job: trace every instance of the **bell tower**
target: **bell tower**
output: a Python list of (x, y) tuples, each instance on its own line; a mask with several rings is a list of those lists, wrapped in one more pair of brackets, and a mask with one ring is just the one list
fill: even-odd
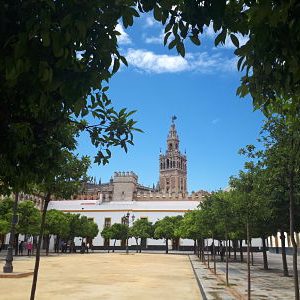
[(164, 193), (175, 194), (179, 195), (183, 197), (187, 195), (187, 162), (186, 155), (181, 154), (179, 147), (179, 138), (177, 133), (175, 124), (176, 116), (172, 116), (171, 122), (171, 126), (168, 134), (167, 141), (167, 149), (165, 154), (160, 154), (159, 161), (160, 159), (160, 170), (159, 187), (160, 191)]

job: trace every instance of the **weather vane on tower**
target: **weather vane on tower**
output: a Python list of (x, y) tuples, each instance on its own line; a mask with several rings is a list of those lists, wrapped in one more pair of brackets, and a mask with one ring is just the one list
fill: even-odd
[(174, 115), (172, 116), (171, 117), (172, 124), (174, 124), (174, 121), (178, 118)]

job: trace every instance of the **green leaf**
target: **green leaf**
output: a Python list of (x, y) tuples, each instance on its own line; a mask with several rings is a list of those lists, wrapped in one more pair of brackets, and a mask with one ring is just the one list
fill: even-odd
[(165, 29), (165, 33), (170, 31), (172, 29), (173, 23), (169, 22), (166, 26)]
[(237, 37), (233, 34), (230, 34), (230, 37), (233, 44), (238, 48), (239, 48), (239, 41)]
[(120, 64), (119, 59), (115, 58), (114, 63), (114, 64), (112, 72), (113, 74), (117, 72), (120, 66)]
[(199, 40), (198, 36), (193, 36), (195, 35), (191, 36), (190, 37), (191, 41), (196, 45), (199, 46), (201, 43), (200, 38)]
[(156, 5), (154, 8), (153, 13), (154, 17), (157, 21), (161, 21), (162, 16), (162, 12), (161, 8)]
[(245, 57), (240, 57), (242, 58), (239, 58), (237, 65), (238, 70), (240, 71), (242, 62), (243, 62), (244, 58)]
[(165, 34), (164, 41), (164, 47), (167, 43), (168, 39), (172, 32), (169, 32)]
[(49, 32), (43, 32), (42, 35), (42, 42), (44, 47), (48, 47), (50, 44), (50, 37)]
[(185, 56), (185, 48), (183, 42), (179, 42), (176, 46), (176, 48), (179, 54), (183, 57)]
[(127, 66), (128, 68), (128, 63), (125, 57), (123, 56), (121, 56), (119, 57), (123, 64)]
[(175, 39), (171, 41), (168, 47), (170, 49), (174, 48), (175, 44), (176, 46), (177, 40)]
[(215, 42), (215, 46), (218, 46), (221, 41), (222, 44), (226, 44), (225, 43), (227, 32), (227, 30), (225, 29), (223, 29), (221, 33), (216, 37)]

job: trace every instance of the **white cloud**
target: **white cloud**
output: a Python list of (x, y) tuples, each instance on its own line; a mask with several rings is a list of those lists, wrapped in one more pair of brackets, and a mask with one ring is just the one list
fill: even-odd
[(203, 73), (228, 72), (236, 70), (236, 59), (227, 58), (218, 54), (209, 55), (207, 52), (191, 53), (186, 54), (185, 58), (178, 55), (157, 54), (153, 52), (148, 50), (138, 49), (134, 49), (130, 48), (127, 53), (126, 58), (129, 64), (138, 70), (150, 73), (175, 73), (187, 71), (191, 71)]
[(150, 44), (163, 44), (164, 38), (164, 30), (162, 30), (160, 34), (158, 35), (160, 36), (155, 36), (145, 37), (145, 43)]
[(127, 45), (132, 43), (132, 42), (129, 36), (124, 30), (123, 26), (119, 24), (117, 24), (115, 28), (118, 32), (120, 32), (121, 35), (117, 36), (118, 42), (121, 45)]
[(220, 119), (219, 118), (215, 118), (217, 119), (214, 119), (211, 121), (212, 125), (217, 125), (215, 124), (219, 123)]
[(157, 23), (154, 19), (154, 18), (150, 16), (146, 16), (145, 21), (145, 25), (143, 26), (148, 27), (152, 27), (156, 25)]
[(188, 64), (187, 60), (179, 56), (164, 55), (156, 54), (150, 51), (140, 49), (134, 50), (136, 49), (129, 49), (127, 53), (126, 58), (129, 64), (139, 69), (147, 72), (160, 73), (171, 73), (180, 72), (188, 69)]

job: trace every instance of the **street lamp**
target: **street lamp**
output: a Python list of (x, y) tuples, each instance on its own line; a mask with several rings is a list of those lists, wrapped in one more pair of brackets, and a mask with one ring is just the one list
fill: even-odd
[[(13, 212), (11, 226), (9, 241), (9, 243), (7, 251), (6, 262), (4, 266), (3, 267), (3, 273), (12, 273), (13, 271), (13, 248), (15, 236), (15, 228), (18, 223), (18, 216), (17, 212), (18, 206), (19, 194), (20, 193), (16, 192), (15, 197), (15, 199), (13, 207)], [(18, 247), (18, 243), (16, 243), (16, 247)]]
[[(128, 230), (129, 228), (130, 222), (133, 223), (135, 219), (134, 213), (131, 217), (131, 222), (130, 219), (130, 212), (127, 212), (127, 214), (123, 216), (124, 224), (128, 226)], [(129, 250), (128, 249), (128, 235), (127, 233), (126, 242), (126, 252), (128, 255)]]

